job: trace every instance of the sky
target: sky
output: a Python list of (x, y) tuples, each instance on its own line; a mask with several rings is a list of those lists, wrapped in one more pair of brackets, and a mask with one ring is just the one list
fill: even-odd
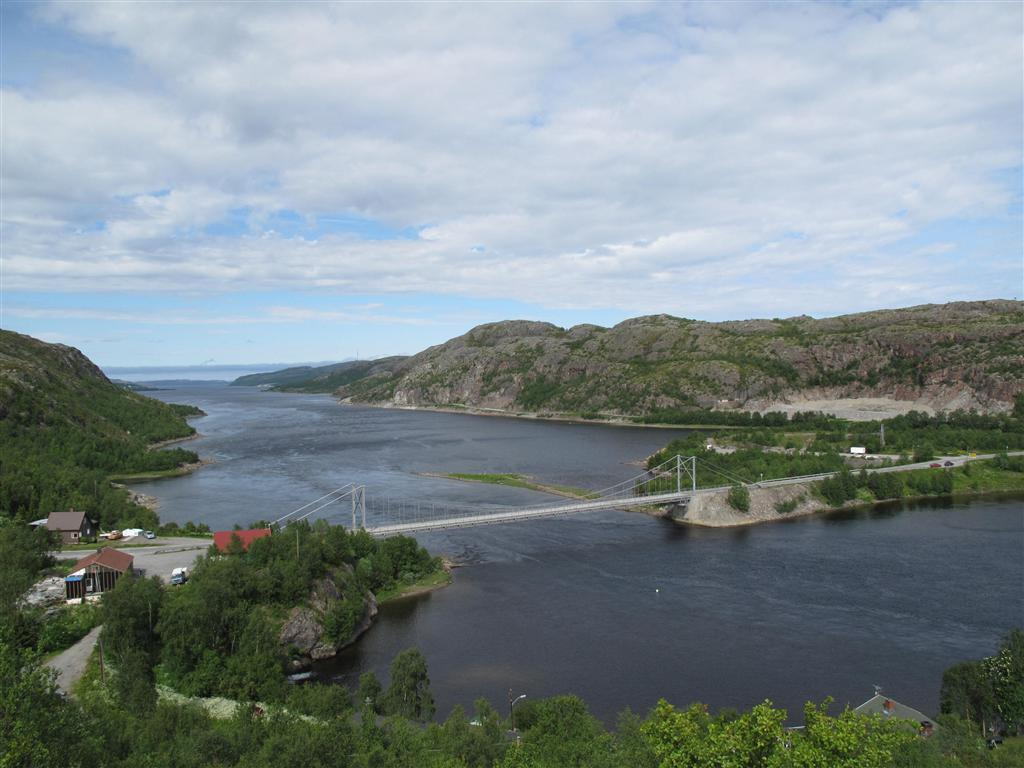
[(638, 315), (664, 313), (705, 320), (839, 314), (915, 304), (1024, 296), (1022, 185), (1023, 4), (1017, 2), (845, 3), (310, 3), (116, 2), (23, 3), (4, 0), (0, 14), (0, 327), (77, 347), (102, 366), (145, 366), (336, 360), (416, 352), (484, 323), (516, 318), (607, 325)]

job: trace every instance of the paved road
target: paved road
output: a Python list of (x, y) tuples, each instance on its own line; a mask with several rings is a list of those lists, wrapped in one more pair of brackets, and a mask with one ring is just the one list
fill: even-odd
[(95, 627), (77, 643), (46, 662), (46, 666), (58, 671), (57, 683), (58, 687), (63, 693), (68, 694), (84, 672), (89, 658), (99, 638), (101, 627)]
[[(207, 550), (212, 543), (212, 539), (183, 537), (161, 537), (151, 541), (158, 546), (113, 546), (120, 551), (126, 552), (134, 557), (134, 568), (147, 577), (155, 575), (165, 582), (169, 582), (170, 576), (174, 568), (183, 567), (191, 567), (196, 559)], [(84, 550), (51, 553), (60, 559), (84, 558), (94, 550)], [(104, 542), (99, 542), (96, 547), (102, 546)]]
[[(952, 466), (960, 466), (970, 461), (986, 460), (995, 458), (998, 454), (991, 453), (989, 454), (980, 454), (974, 457), (958, 456), (943, 456), (929, 461), (883, 467), (866, 468), (867, 473), (889, 473), (932, 468), (933, 464), (945, 465), (948, 460)], [(823, 479), (833, 476), (835, 472), (829, 472), (799, 477), (767, 480), (751, 484), (755, 487), (766, 487), (795, 484)], [(1024, 451), (1012, 451), (1007, 454), (1013, 456), (1024, 455)], [(856, 473), (860, 470), (852, 470)]]

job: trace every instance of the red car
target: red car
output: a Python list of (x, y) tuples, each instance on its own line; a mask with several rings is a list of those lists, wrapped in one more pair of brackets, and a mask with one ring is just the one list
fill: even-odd
[(941, 464), (937, 462), (934, 462), (930, 464), (930, 468), (941, 468)]

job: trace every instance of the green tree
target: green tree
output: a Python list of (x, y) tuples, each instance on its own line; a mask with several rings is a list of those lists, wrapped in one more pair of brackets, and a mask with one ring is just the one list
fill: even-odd
[(905, 721), (884, 720), (878, 715), (867, 717), (847, 709), (837, 717), (830, 717), (826, 712), (832, 698), (827, 698), (819, 707), (810, 702), (804, 707), (805, 727), (802, 736), (792, 742), (793, 766), (809, 766), (826, 765), (832, 768), (889, 768), (900, 750), (917, 739), (916, 724)]
[(940, 711), (945, 714), (951, 714), (973, 723), (983, 734), (987, 725), (992, 723), (996, 712), (995, 697), (991, 681), (980, 660), (960, 662), (950, 667), (943, 673), (940, 692)]
[(390, 683), (382, 701), (382, 709), (385, 713), (398, 715), (416, 720), (426, 721), (434, 717), (435, 705), (431, 691), (426, 661), (419, 649), (411, 648), (398, 654), (392, 662), (390, 669)]
[(1007, 730), (1017, 733), (1024, 725), (1024, 631), (1016, 628), (1003, 639), (999, 652), (994, 656), (983, 660), (982, 665), (991, 685), (995, 706)]
[(0, 612), (7, 615), (13, 610), (17, 601), (34, 582), (42, 569), (52, 564), (53, 560), (48, 553), (49, 549), (59, 549), (60, 543), (44, 526), (33, 528), (8, 519), (0, 518), (0, 561), (3, 565), (3, 577), (0, 581)]
[(114, 677), (114, 689), (123, 708), (136, 715), (151, 712), (156, 706), (156, 692), (151, 658), (145, 651), (138, 648), (133, 648), (120, 652)]
[(159, 622), (164, 590), (159, 577), (137, 578), (127, 575), (118, 580), (114, 588), (103, 595), (102, 614), (103, 625), (102, 636), (106, 652), (111, 654), (119, 661), (133, 651), (139, 651), (149, 657), (151, 666), (158, 659), (160, 644), (156, 628)]
[[(614, 755), (611, 737), (596, 718), (591, 715), (582, 699), (576, 696), (560, 696), (532, 703), (529, 726), (522, 735), (522, 747), (510, 749), (505, 758), (529, 760), (539, 766), (585, 766), (589, 768), (600, 768), (613, 765)], [(523, 755), (511, 755), (520, 750)]]
[(78, 705), (58, 692), (54, 672), (40, 665), (35, 655), (18, 649), (8, 642), (0, 642), (0, 765), (4, 768), (46, 768), (53, 766), (84, 767), (98, 764), (86, 715)]
[(382, 687), (375, 673), (371, 670), (360, 675), (358, 687), (356, 696), (357, 700), (357, 706), (361, 709), (366, 706), (368, 706), (375, 711), (379, 709), (381, 699)]

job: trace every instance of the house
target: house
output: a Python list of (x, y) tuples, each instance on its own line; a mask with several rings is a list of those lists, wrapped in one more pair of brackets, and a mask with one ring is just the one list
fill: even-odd
[(220, 552), (227, 552), (231, 545), (233, 537), (237, 536), (241, 543), (243, 550), (248, 550), (251, 542), (257, 539), (269, 536), (271, 536), (271, 528), (257, 528), (259, 529), (243, 530), (218, 531), (213, 534), (214, 538), (214, 544)]
[(74, 544), (86, 540), (92, 539), (97, 535), (96, 525), (89, 519), (84, 511), (71, 510), (66, 512), (55, 512), (50, 514), (46, 522), (46, 527), (49, 531), (60, 533), (62, 544)]
[(134, 559), (132, 555), (105, 546), (75, 563), (65, 580), (66, 600), (79, 602), (113, 588), (119, 578), (126, 573), (132, 573)]
[(898, 702), (878, 692), (870, 699), (854, 709), (856, 713), (866, 715), (878, 714), (884, 719), (898, 719), (911, 721), (918, 724), (918, 732), (925, 737), (932, 735), (937, 728), (932, 719), (919, 711)]

